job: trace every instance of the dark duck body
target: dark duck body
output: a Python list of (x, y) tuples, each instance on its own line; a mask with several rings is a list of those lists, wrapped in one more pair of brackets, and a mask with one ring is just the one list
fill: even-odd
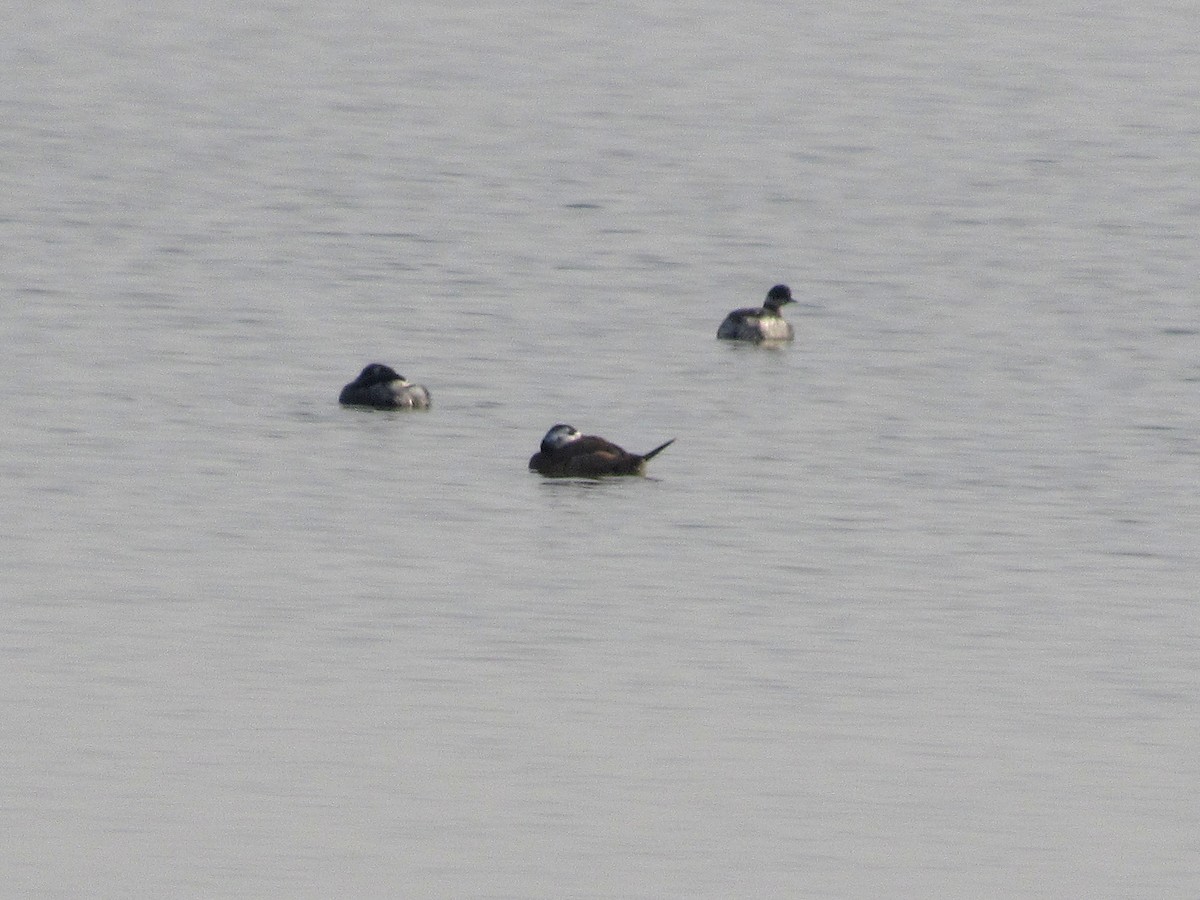
[(601, 437), (582, 434), (571, 425), (557, 424), (550, 429), (542, 440), (540, 449), (530, 460), (528, 468), (548, 477), (594, 477), (644, 474), (646, 463), (672, 443), (673, 439), (642, 455), (631, 453)]
[(376, 362), (366, 366), (355, 380), (343, 387), (338, 401), (343, 405), (364, 406), (379, 409), (429, 409), (431, 402), (430, 393), (424, 386), (410, 383), (390, 367)]
[(762, 307), (758, 308), (743, 308), (731, 311), (718, 328), (717, 337), (723, 339), (757, 342), (770, 341), (791, 341), (794, 337), (793, 326), (782, 317), (780, 310), (783, 305), (795, 302), (787, 285), (780, 284), (771, 288)]

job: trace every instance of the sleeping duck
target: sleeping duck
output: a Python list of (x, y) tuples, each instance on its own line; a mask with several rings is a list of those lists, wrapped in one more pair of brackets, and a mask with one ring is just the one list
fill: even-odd
[(646, 463), (672, 443), (673, 439), (644, 454), (633, 454), (601, 437), (581, 434), (576, 428), (565, 424), (555, 424), (542, 439), (539, 451), (529, 460), (529, 468), (545, 476), (558, 477), (590, 477), (644, 474)]
[(412, 384), (390, 367), (379, 363), (373, 363), (366, 366), (354, 381), (343, 387), (338, 401), (344, 405), (365, 406), (381, 409), (429, 409), (431, 402), (430, 392), (422, 385)]

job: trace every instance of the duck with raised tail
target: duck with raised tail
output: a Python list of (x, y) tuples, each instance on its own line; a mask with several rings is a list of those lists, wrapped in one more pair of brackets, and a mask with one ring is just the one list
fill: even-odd
[(529, 460), (529, 468), (549, 477), (594, 477), (644, 474), (646, 463), (675, 441), (667, 441), (645, 454), (633, 454), (601, 437), (581, 434), (575, 427), (565, 424), (556, 424), (544, 435), (538, 452)]

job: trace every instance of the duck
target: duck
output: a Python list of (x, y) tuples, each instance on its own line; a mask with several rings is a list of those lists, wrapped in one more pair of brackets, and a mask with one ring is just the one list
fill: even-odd
[(780, 314), (781, 307), (789, 303), (794, 303), (790, 288), (784, 284), (777, 284), (768, 291), (763, 307), (737, 309), (729, 313), (720, 326), (717, 333), (717, 338), (752, 342), (777, 341), (792, 341), (794, 337), (793, 327)]
[(345, 386), (340, 393), (339, 402), (344, 405), (365, 406), (380, 409), (408, 409), (425, 410), (431, 406), (431, 395), (424, 386), (411, 383), (389, 366), (378, 363), (371, 363), (364, 368), (355, 380)]
[(646, 463), (673, 443), (674, 438), (643, 454), (631, 453), (602, 437), (583, 434), (573, 426), (566, 424), (555, 424), (543, 437), (539, 451), (529, 460), (529, 469), (548, 477), (595, 477), (645, 474)]

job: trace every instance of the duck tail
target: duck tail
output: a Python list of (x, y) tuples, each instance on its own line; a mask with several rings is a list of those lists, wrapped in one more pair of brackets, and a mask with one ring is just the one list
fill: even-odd
[(643, 455), (643, 460), (648, 461), (672, 444), (675, 439), (671, 439), (655, 448)]

